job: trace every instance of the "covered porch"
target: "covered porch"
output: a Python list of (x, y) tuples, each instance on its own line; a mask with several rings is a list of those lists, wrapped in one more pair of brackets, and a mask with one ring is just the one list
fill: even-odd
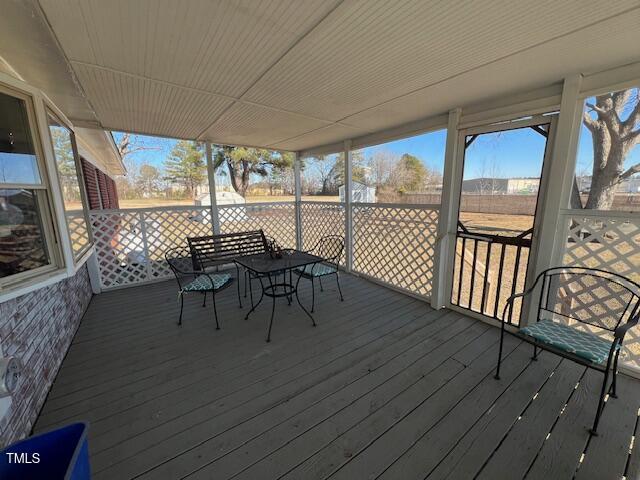
[[(500, 379), (494, 378), (502, 327), (511, 334), (541, 319), (535, 299), (517, 299), (508, 311), (508, 299), (532, 286), (541, 273), (557, 266), (588, 268), (620, 277), (635, 289), (640, 281), (640, 7), (639, 0), (510, 2), (348, 0), (196, 1), (125, 1), (28, 0), (12, 3), (0, 19), (0, 98), (5, 112), (0, 130), (0, 360), (17, 368), (11, 392), (0, 393), (0, 446), (75, 421), (88, 422), (92, 474), (99, 479), (247, 478), (331, 479), (640, 479), (640, 327), (619, 330), (620, 323), (638, 323), (640, 297), (592, 283), (555, 285), (559, 307), (546, 320), (581, 328), (597, 342), (608, 339), (608, 359), (588, 362), (606, 372), (619, 370), (617, 399), (605, 394), (601, 374), (545, 351), (534, 359), (531, 345), (507, 334)], [(271, 343), (264, 343), (272, 308), (268, 299), (245, 321), (249, 300), (239, 309), (235, 286), (215, 293), (221, 330), (199, 294), (186, 297), (182, 326), (178, 326), (178, 291), (166, 253), (183, 247), (195, 280), (205, 270), (188, 239), (242, 232), (259, 233), (267, 257), (269, 236), (282, 248), (306, 253), (327, 235), (339, 238), (343, 248), (332, 272), (341, 274), (343, 302), (331, 277), (315, 293), (315, 328), (298, 307), (278, 299)], [(120, 208), (116, 181), (127, 169), (127, 151), (113, 135), (169, 139), (188, 150), (130, 168), (152, 167), (165, 188), (139, 190), (142, 207)], [(589, 432), (600, 398), (606, 398), (598, 435)], [(300, 282), (300, 301), (309, 306), (312, 296), (307, 279)], [(597, 330), (597, 320), (613, 318), (611, 328)], [(182, 197), (161, 197), (178, 185)], [(383, 155), (396, 142), (406, 142), (392, 155)]]
[[(342, 276), (345, 302), (339, 302), (335, 283), (326, 283), (324, 292), (317, 296), (316, 329), (295, 307), (279, 301), (272, 343), (263, 342), (271, 307), (263, 306), (246, 322), (233, 288), (217, 297), (222, 329), (216, 332), (210, 307), (203, 308), (199, 297), (188, 300), (184, 325), (177, 328), (176, 284), (164, 282), (105, 293), (93, 298), (36, 424), (36, 432), (76, 420), (88, 420), (92, 468), (96, 478), (248, 478), (317, 478), (462, 479), (637, 478), (640, 471), (640, 451), (632, 444), (638, 428), (640, 381), (620, 376), (618, 398), (607, 400), (598, 438), (587, 435), (596, 407), (602, 375), (545, 352), (533, 363), (531, 346), (508, 339), (501, 381), (494, 380), (499, 330), (455, 311), (433, 309), (423, 301), (351, 275)], [(310, 301), (308, 285), (300, 291), (303, 301)]]

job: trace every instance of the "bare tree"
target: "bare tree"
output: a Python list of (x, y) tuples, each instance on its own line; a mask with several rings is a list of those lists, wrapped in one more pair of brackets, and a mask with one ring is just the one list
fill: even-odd
[[(617, 186), (623, 181), (640, 172), (640, 163), (635, 164), (624, 168), (625, 161), (630, 152), (640, 141), (640, 96), (637, 88), (599, 95), (595, 97), (595, 103), (586, 103), (587, 107), (583, 115), (583, 124), (591, 132), (594, 154), (591, 187), (585, 208), (605, 210), (609, 209), (613, 203)], [(582, 208), (581, 201), (574, 181), (574, 193), (572, 197), (572, 208)]]

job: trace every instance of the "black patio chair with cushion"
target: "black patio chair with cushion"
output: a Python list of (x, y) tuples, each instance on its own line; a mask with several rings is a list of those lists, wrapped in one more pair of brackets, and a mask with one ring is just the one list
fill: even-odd
[[(611, 397), (616, 398), (616, 381), (619, 356), (626, 333), (638, 323), (640, 315), (640, 285), (619, 275), (601, 270), (578, 267), (557, 267), (548, 269), (539, 274), (531, 287), (524, 292), (513, 295), (508, 299), (503, 312), (498, 362), (495, 377), (499, 379), (502, 356), (504, 333), (509, 333), (533, 345), (533, 360), (537, 359), (538, 349), (546, 350), (603, 373), (604, 377), (595, 418), (590, 432), (597, 436), (597, 429), (607, 392), (607, 383), (612, 369), (613, 377), (609, 392)], [(513, 332), (506, 329), (507, 310), (512, 311), (515, 299), (529, 296), (538, 286), (540, 290), (536, 318), (525, 327)]]
[(219, 291), (229, 286), (232, 282), (232, 278), (229, 273), (219, 272), (207, 272), (203, 269), (194, 269), (194, 264), (197, 265), (200, 261), (194, 259), (188, 247), (176, 247), (165, 252), (165, 258), (177, 281), (179, 289), (180, 307), (180, 312), (178, 325), (182, 325), (182, 321), (184, 302), (184, 295), (187, 293), (200, 293), (204, 295), (203, 302), (203, 307), (206, 307), (206, 297), (207, 293), (211, 292), (212, 296), (214, 316), (216, 323), (216, 329), (220, 329), (218, 320), (215, 295)]
[(306, 266), (303, 268), (296, 269), (296, 273), (301, 276), (311, 280), (312, 290), (312, 301), (311, 312), (314, 312), (315, 298), (315, 287), (314, 282), (317, 277), (320, 284), (321, 291), (323, 292), (322, 277), (331, 275), (335, 275), (341, 302), (344, 300), (339, 281), (338, 265), (345, 246), (344, 237), (336, 235), (323, 236), (309, 252), (323, 258), (322, 262)]

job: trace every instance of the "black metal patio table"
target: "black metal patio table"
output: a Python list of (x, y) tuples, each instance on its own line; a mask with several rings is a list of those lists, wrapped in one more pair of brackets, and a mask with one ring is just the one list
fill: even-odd
[[(298, 287), (301, 277), (299, 275), (294, 285), (292, 278), (292, 270), (303, 267), (324, 261), (321, 257), (294, 249), (286, 249), (281, 251), (281, 255), (277, 256), (270, 253), (261, 253), (243, 256), (234, 261), (251, 272), (260, 282), (262, 289), (259, 301), (254, 305), (252, 300), (252, 307), (245, 317), (245, 321), (262, 301), (265, 295), (272, 298), (272, 310), (266, 342), (270, 342), (271, 333), (275, 310), (276, 298), (287, 297), (291, 304), (291, 299), (294, 295), (300, 307), (312, 321), (314, 328), (316, 324), (313, 317), (300, 301), (298, 294)], [(278, 275), (284, 276), (282, 282), (278, 282)], [(289, 281), (287, 281), (287, 271), (289, 275)], [(266, 279), (268, 283), (262, 281)]]

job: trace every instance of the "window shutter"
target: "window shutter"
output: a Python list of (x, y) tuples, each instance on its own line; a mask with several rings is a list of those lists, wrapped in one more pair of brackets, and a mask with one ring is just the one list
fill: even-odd
[(101, 209), (100, 195), (96, 175), (97, 169), (89, 162), (82, 158), (81, 159), (81, 163), (86, 190), (90, 209)]

